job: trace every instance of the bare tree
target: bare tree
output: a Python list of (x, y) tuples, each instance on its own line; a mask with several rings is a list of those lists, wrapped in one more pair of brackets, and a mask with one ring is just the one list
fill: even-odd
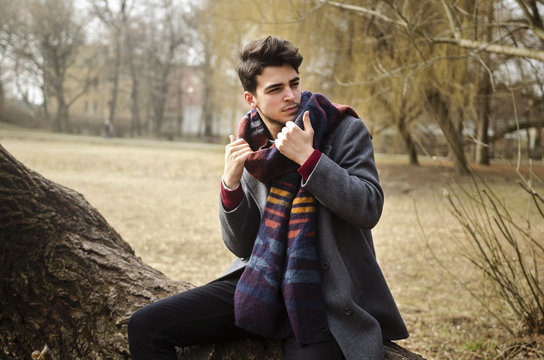
[[(130, 8), (131, 4), (129, 0), (118, 0), (115, 9), (112, 5), (109, 0), (91, 0), (94, 15), (98, 17), (107, 28), (109, 32), (111, 41), (110, 45), (113, 47), (113, 64), (110, 77), (112, 85), (111, 92), (111, 97), (109, 103), (110, 110), (106, 128), (110, 131), (115, 131), (115, 118), (117, 107), (117, 102), (119, 90), (119, 81), (122, 69), (123, 53), (124, 48), (127, 42), (127, 26), (129, 19)], [(107, 136), (115, 135), (112, 133)]]
[(185, 92), (183, 86), (184, 77), (184, 73), (183, 69), (179, 69), (175, 75), (173, 79), (174, 79), (175, 86), (173, 88), (176, 101), (176, 135), (181, 136), (183, 133), (184, 111), (184, 107), (183, 102), (184, 94)]
[(144, 68), (141, 57), (142, 49), (138, 46), (138, 42), (143, 42), (144, 35), (142, 31), (139, 30), (139, 23), (141, 22), (133, 19), (127, 28), (126, 39), (127, 55), (127, 59), (131, 81), (131, 113), (132, 117), (130, 131), (132, 136), (141, 135), (142, 131), (142, 127), (140, 109), (142, 75), (141, 73)]
[(202, 115), (201, 120), (203, 124), (203, 136), (211, 136), (213, 129), (213, 113), (217, 110), (214, 104), (213, 87), (215, 84), (212, 83), (214, 76), (214, 66), (217, 65), (217, 55), (213, 53), (212, 41), (210, 32), (215, 31), (210, 27), (211, 23), (201, 27), (202, 42), (206, 45), (203, 47), (202, 58), (203, 77), (202, 106)]
[(156, 135), (160, 135), (164, 121), (165, 109), (169, 88), (169, 78), (171, 71), (175, 64), (182, 64), (183, 54), (180, 50), (182, 46), (188, 42), (189, 33), (187, 23), (187, 14), (180, 4), (176, 4), (171, 0), (162, 0), (158, 8), (152, 4), (148, 4), (148, 12), (153, 14), (151, 20), (146, 29), (147, 32), (146, 49), (148, 60), (148, 78), (150, 93), (150, 98), (153, 114), (153, 130)]
[(7, 66), (13, 46), (15, 34), (15, 22), (17, 10), (16, 4), (10, 1), (5, 0), (1, 0), (0, 3), (2, 10), (0, 14), (0, 114), (3, 114), (5, 101), (5, 88), (4, 84), (5, 80)]
[(43, 106), (47, 109), (48, 100), (55, 99), (56, 111), (54, 125), (56, 131), (73, 131), (69, 118), (69, 107), (86, 92), (91, 82), (93, 53), (85, 56), (80, 53), (85, 41), (85, 35), (83, 30), (82, 19), (78, 17), (71, 1), (63, 0), (50, 0), (40, 1), (30, 0), (24, 4), (28, 7), (28, 15), (20, 28), (17, 28), (19, 39), (17, 47), (14, 51), (18, 59), (16, 63), (25, 62), (27, 67), (41, 80), (40, 86), (43, 93), (44, 102)]

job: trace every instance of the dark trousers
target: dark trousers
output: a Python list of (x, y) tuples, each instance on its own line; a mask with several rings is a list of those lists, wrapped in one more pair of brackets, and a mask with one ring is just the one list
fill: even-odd
[[(234, 325), (234, 292), (242, 270), (240, 270), (226, 277), (207, 284), (164, 299), (144, 307), (133, 314), (129, 320), (128, 331), (130, 352), (133, 360), (152, 360), (165, 359), (176, 360), (176, 352), (175, 347), (220, 343), (238, 340), (251, 334)], [(314, 359), (339, 360), (344, 359), (341, 350), (335, 340), (331, 337), (331, 341), (307, 345), (300, 345), (294, 338), (284, 339), (283, 344), (284, 359), (292, 360)]]

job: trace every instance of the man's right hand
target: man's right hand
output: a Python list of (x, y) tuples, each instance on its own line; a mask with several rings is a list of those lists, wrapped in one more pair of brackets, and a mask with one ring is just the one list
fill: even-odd
[(225, 185), (230, 189), (234, 189), (239, 186), (242, 175), (245, 162), (250, 154), (253, 152), (247, 142), (243, 139), (236, 139), (234, 135), (229, 135), (230, 140), (230, 144), (227, 144), (225, 150), (225, 163), (224, 172), (222, 178)]

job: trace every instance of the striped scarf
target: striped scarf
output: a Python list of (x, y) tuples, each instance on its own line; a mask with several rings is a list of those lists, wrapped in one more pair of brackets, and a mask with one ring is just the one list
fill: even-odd
[[(235, 295), (235, 317), (236, 325), (251, 332), (272, 338), (284, 338), (293, 334), (300, 343), (312, 343), (327, 339), (327, 322), (322, 292), (315, 233), (316, 225), (316, 200), (312, 195), (300, 186), (301, 178), (297, 171), (298, 165), (287, 158), (278, 151), (257, 111), (254, 109), (241, 120), (238, 135), (246, 140), (254, 152), (246, 162), (246, 168), (250, 174), (263, 183), (270, 184), (270, 190), (251, 256), (236, 288)], [(314, 132), (314, 148), (318, 148), (323, 138), (347, 112), (357, 116), (351, 108), (333, 104), (322, 95), (303, 92), (300, 107), (295, 123), (303, 129), (302, 114), (308, 109)]]

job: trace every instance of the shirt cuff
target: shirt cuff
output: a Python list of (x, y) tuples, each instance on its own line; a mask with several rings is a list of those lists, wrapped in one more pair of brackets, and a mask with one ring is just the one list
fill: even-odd
[(245, 194), (240, 183), (235, 189), (231, 189), (227, 188), (222, 179), (221, 181), (221, 189), (220, 194), (221, 200), (226, 211), (231, 211), (235, 209), (242, 201)]
[(299, 174), (303, 177), (304, 180), (308, 180), (308, 179), (313, 171), (319, 160), (322, 154), (319, 150), (315, 149), (308, 159), (300, 166), (298, 170)]

